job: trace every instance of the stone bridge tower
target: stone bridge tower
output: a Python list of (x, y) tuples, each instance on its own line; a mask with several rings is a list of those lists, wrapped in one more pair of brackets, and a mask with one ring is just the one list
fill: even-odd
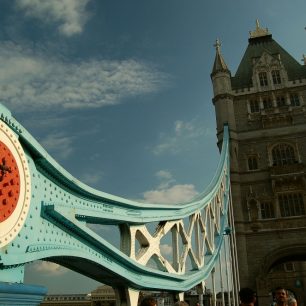
[(269, 305), (271, 301), (271, 291), (279, 285), (284, 286), (295, 294), (301, 306), (306, 299), (306, 143), (306, 61), (304, 56), (304, 65), (300, 64), (277, 43), (267, 29), (261, 28), (257, 20), (255, 30), (250, 33), (247, 48), (235, 75), (232, 76), (221, 54), (219, 41), (216, 45), (216, 55), (211, 76), (214, 90), (213, 102), (216, 114), (218, 142), (222, 141), (222, 128), (225, 123), (229, 125), (231, 144), (231, 178), (240, 281), (241, 288), (247, 286), (257, 290), (260, 305)]

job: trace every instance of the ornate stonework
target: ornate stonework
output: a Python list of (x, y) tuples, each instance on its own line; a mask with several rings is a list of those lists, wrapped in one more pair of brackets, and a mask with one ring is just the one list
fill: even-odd
[(270, 35), (270, 34), (268, 30), (268, 28), (261, 28), (259, 24), (259, 20), (257, 18), (256, 23), (256, 29), (254, 31), (250, 31), (249, 33), (249, 37), (252, 38), (260, 37), (268, 35)]

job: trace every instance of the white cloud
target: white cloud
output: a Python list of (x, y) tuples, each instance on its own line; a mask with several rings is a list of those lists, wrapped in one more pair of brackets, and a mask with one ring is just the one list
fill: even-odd
[(161, 170), (157, 172), (156, 175), (157, 177), (161, 179), (165, 179), (167, 180), (172, 179), (172, 175), (169, 171), (163, 170)]
[(194, 185), (190, 184), (175, 184), (176, 180), (175, 180), (170, 172), (165, 170), (159, 170), (155, 175), (160, 181), (159, 185), (154, 189), (143, 192), (143, 198), (135, 201), (147, 203), (164, 204), (175, 204), (188, 202), (198, 194), (196, 190)]
[(45, 23), (55, 23), (58, 25), (58, 29), (60, 33), (66, 36), (70, 36), (81, 33), (83, 30), (84, 25), (88, 19), (89, 15), (86, 11), (86, 6), (90, 0), (53, 0), (49, 1), (43, 0), (16, 0), (16, 7), (24, 12), (26, 16), (36, 18)]
[(194, 125), (190, 122), (184, 122), (180, 120), (178, 120), (174, 123), (175, 127), (175, 133), (178, 135), (184, 134), (184, 133), (188, 132), (192, 134), (196, 133)]
[(93, 60), (76, 63), (68, 62), (28, 48), (11, 43), (1, 43), (0, 48), (0, 98), (3, 103), (14, 109), (25, 112), (35, 109), (49, 110), (54, 107), (63, 108), (94, 108), (118, 104), (126, 98), (156, 92), (167, 85), (168, 76), (146, 63), (135, 60)]
[(172, 253), (173, 249), (171, 245), (167, 244), (161, 244), (160, 246), (161, 254), (162, 252), (163, 256), (172, 255)]
[(178, 119), (174, 124), (173, 131), (169, 134), (162, 134), (160, 137), (160, 143), (153, 148), (153, 154), (158, 155), (168, 152), (175, 154), (182, 150), (192, 147), (191, 144), (196, 141), (200, 138), (212, 133), (209, 129), (203, 126), (201, 121), (195, 119), (189, 122), (185, 122)]
[(152, 190), (144, 192), (143, 197), (144, 197), (144, 201), (148, 203), (165, 204), (174, 204), (186, 202), (190, 200), (198, 194), (199, 193), (195, 190), (195, 186), (191, 184), (178, 184), (168, 188)]
[(160, 186), (159, 184), (158, 189), (164, 189), (169, 187), (169, 185), (174, 183), (175, 181), (175, 179), (173, 179), (172, 174), (168, 171), (164, 170), (160, 170), (155, 174), (157, 178), (161, 181)]
[(38, 261), (33, 264), (33, 269), (38, 272), (41, 273), (47, 273), (54, 276), (61, 275), (67, 272), (67, 269), (57, 264), (51, 262), (43, 261)]

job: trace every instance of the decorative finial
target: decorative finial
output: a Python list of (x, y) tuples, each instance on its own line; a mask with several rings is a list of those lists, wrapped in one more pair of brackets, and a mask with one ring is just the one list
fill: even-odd
[(259, 19), (256, 19), (256, 30), (258, 30), (260, 28)]
[(259, 37), (270, 35), (269, 30), (268, 32), (268, 28), (264, 28), (266, 29), (260, 27), (259, 21), (260, 20), (256, 19), (256, 29), (254, 31), (250, 31), (249, 34), (250, 38), (254, 38)]
[(219, 39), (220, 38), (217, 38), (215, 43), (214, 46), (215, 47), (217, 52), (219, 52), (220, 51), (221, 43)]

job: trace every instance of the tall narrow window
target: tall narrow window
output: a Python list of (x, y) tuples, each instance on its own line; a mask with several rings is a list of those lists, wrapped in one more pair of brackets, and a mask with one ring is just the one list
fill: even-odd
[(296, 216), (305, 215), (305, 211), (304, 202), (302, 194), (298, 193), (289, 193), (287, 194), (280, 194), (278, 197), (281, 216), (284, 217)]
[(259, 102), (256, 100), (251, 100), (250, 103), (250, 109), (251, 113), (259, 112)]
[(261, 218), (263, 219), (267, 219), (274, 218), (275, 216), (273, 203), (271, 202), (264, 202), (260, 203), (261, 214)]
[(295, 155), (294, 149), (292, 146), (285, 144), (279, 144), (272, 149), (272, 153), (273, 165), (276, 166), (280, 166), (284, 165), (291, 164), (295, 163), (297, 161)]
[(259, 73), (259, 77), (260, 85), (263, 86), (267, 86), (268, 84), (267, 73), (265, 72), (261, 72)]
[(248, 170), (256, 170), (258, 169), (258, 165), (257, 158), (256, 156), (249, 156), (248, 159)]
[(272, 70), (271, 74), (272, 74), (273, 85), (274, 84), (281, 84), (281, 79), (279, 70)]
[(291, 94), (290, 97), (290, 101), (292, 106), (300, 106), (300, 100), (298, 95), (296, 94)]

